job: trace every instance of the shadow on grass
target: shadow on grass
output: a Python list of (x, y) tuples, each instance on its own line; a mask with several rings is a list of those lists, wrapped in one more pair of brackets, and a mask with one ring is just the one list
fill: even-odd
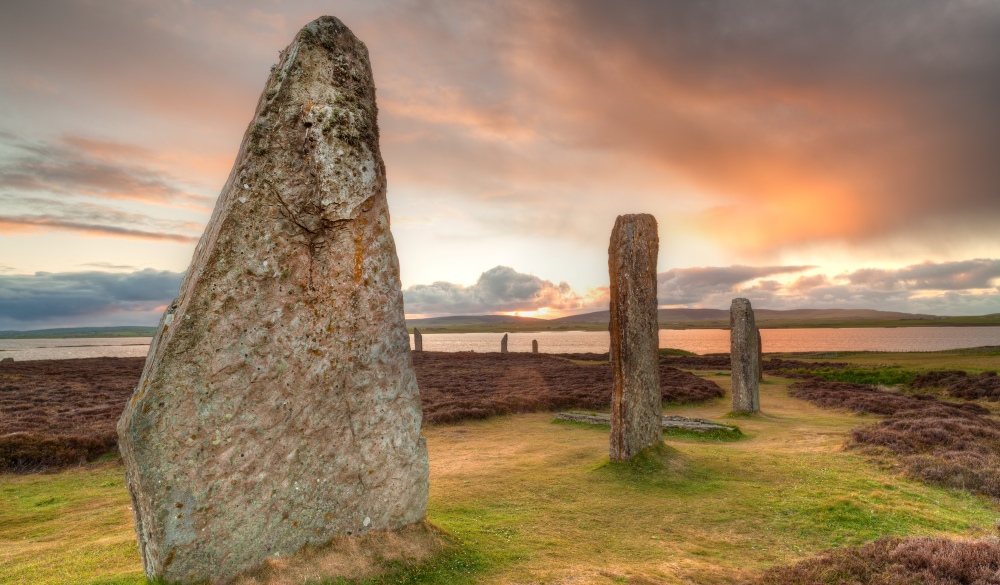
[(389, 585), (475, 583), (489, 565), (486, 558), (459, 544), (455, 544), (450, 548), (445, 550), (435, 556), (420, 563), (410, 564), (399, 561), (392, 561), (383, 565), (384, 573), (378, 576), (363, 580), (347, 580), (340, 578), (320, 582), (326, 585)]
[(704, 468), (676, 449), (662, 443), (645, 448), (630, 462), (614, 462), (606, 460), (593, 470), (595, 477), (636, 491), (658, 491), (682, 494), (704, 493), (718, 488), (718, 483), (711, 470)]

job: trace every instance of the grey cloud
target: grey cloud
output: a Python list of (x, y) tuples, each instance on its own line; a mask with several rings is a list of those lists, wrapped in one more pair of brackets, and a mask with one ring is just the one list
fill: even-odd
[(67, 231), (107, 237), (118, 237), (188, 243), (197, 241), (196, 234), (204, 228), (202, 223), (183, 220), (175, 220), (126, 211), (109, 206), (80, 201), (59, 196), (25, 197), (0, 192), (0, 202), (7, 213), (0, 215), (0, 233), (9, 233), (27, 229), (37, 229)]
[[(764, 281), (757, 285), (741, 289), (739, 295), (745, 296), (763, 308), (865, 308), (917, 313), (948, 314), (982, 314), (1000, 311), (1000, 288), (993, 284), (1000, 275), (1000, 259), (973, 259), (968, 261), (917, 264), (894, 270), (874, 269), (862, 269), (832, 277), (821, 274), (800, 277), (786, 285)], [(703, 306), (721, 307), (728, 302), (729, 295), (710, 292), (695, 302)], [(993, 288), (994, 294), (981, 294), (974, 291)]]
[(601, 292), (597, 291), (590, 297), (578, 294), (565, 282), (556, 284), (532, 275), (520, 273), (510, 267), (498, 266), (482, 273), (475, 284), (466, 286), (440, 281), (427, 285), (414, 285), (404, 290), (404, 304), (407, 314), (456, 314), (528, 311), (544, 307), (559, 309), (575, 309), (599, 305)]
[[(607, 101), (593, 100), (607, 126), (595, 125), (600, 141), (614, 140), (624, 148), (637, 147), (704, 180), (738, 181), (748, 196), (766, 198), (765, 185), (754, 186), (753, 171), (759, 166), (775, 165), (791, 175), (798, 169), (831, 182), (844, 180), (862, 199), (865, 215), (864, 236), (882, 236), (889, 228), (906, 229), (915, 217), (925, 219), (985, 214), (1000, 217), (1000, 166), (992, 162), (1000, 148), (1000, 119), (994, 113), (1000, 97), (1000, 52), (995, 49), (1000, 31), (1000, 4), (962, 1), (843, 2), (772, 0), (750, 3), (737, 0), (712, 0), (694, 3), (645, 1), (619, 6), (596, 0), (566, 3), (573, 40), (582, 54), (570, 50), (558, 62), (585, 75), (599, 75), (585, 54), (598, 58), (612, 50), (620, 51), (638, 85), (660, 89), (637, 96), (631, 108), (620, 108), (613, 89)], [(688, 97), (709, 108), (721, 103), (720, 117), (707, 118), (687, 109)], [(761, 163), (747, 166), (749, 156)]]
[(713, 295), (733, 293), (738, 285), (760, 278), (781, 274), (800, 272), (814, 268), (813, 266), (745, 266), (735, 265), (728, 267), (699, 267), (672, 269), (657, 275), (659, 301), (661, 305), (679, 305), (700, 303)]
[[(963, 262), (913, 265), (894, 271), (857, 270), (853, 282), (846, 274), (832, 277), (822, 274), (801, 276), (786, 283), (768, 276), (786, 275), (812, 270), (814, 266), (756, 266), (694, 267), (671, 270), (658, 274), (659, 305), (718, 308), (726, 309), (735, 296), (750, 298), (758, 308), (783, 309), (818, 308), (873, 309), (941, 314), (982, 314), (1000, 311), (1000, 294), (985, 295), (972, 292), (995, 277), (1000, 260), (970, 260)], [(475, 285), (463, 286), (445, 282), (412, 286), (404, 291), (406, 313), (431, 315), (489, 313), (530, 310), (545, 307), (573, 312), (597, 311), (608, 308), (608, 288), (603, 287), (581, 294), (564, 282), (557, 285), (536, 276), (520, 273), (511, 268), (499, 266), (483, 273)], [(941, 293), (928, 296), (928, 291)]]
[(975, 259), (964, 261), (936, 263), (928, 262), (912, 265), (896, 270), (874, 269), (862, 269), (840, 276), (854, 285), (861, 285), (880, 290), (948, 290), (983, 289), (994, 288), (993, 281), (1000, 278), (1000, 260), (992, 259)]
[(0, 215), (0, 233), (29, 228), (39, 228), (74, 232), (100, 236), (106, 236), (158, 241), (166, 241), (182, 243), (192, 243), (197, 242), (198, 238), (194, 236), (164, 232), (155, 232), (115, 226), (77, 222), (58, 217), (44, 216), (10, 216)]
[(135, 158), (146, 154), (142, 149), (130, 145), (85, 139), (80, 137), (67, 137), (60, 141), (47, 143), (30, 143), (8, 136), (0, 135), (7, 151), (0, 160), (0, 187), (23, 192), (37, 192), (102, 197), (116, 199), (127, 199), (162, 205), (188, 205), (207, 207), (211, 202), (211, 198), (191, 192), (174, 179), (157, 170), (136, 163)]
[(94, 271), (65, 273), (52, 273), (40, 272), (33, 275), (0, 275), (0, 328), (31, 328), (35, 325), (69, 326), (84, 323), (95, 323), (94, 319), (105, 319), (113, 315), (136, 315), (137, 324), (155, 325), (156, 309), (170, 302), (177, 295), (183, 273), (147, 269), (128, 273), (111, 273)]

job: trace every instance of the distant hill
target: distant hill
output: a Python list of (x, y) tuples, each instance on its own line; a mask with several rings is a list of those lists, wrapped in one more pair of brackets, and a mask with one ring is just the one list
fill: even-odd
[[(756, 323), (763, 328), (869, 327), (958, 326), (1000, 326), (1000, 313), (978, 316), (950, 317), (864, 309), (803, 309), (789, 310), (755, 309)], [(609, 310), (551, 319), (502, 315), (465, 315), (407, 319), (406, 326), (411, 332), (414, 326), (427, 333), (576, 331), (606, 331), (610, 316)], [(59, 328), (25, 331), (0, 331), (0, 339), (80, 338), (85, 337), (153, 337), (156, 331), (155, 327), (122, 326), (108, 327)], [(727, 329), (729, 325), (729, 311), (719, 309), (680, 309), (659, 309), (658, 319), (661, 329)]]
[(22, 331), (0, 331), (0, 339), (34, 339), (57, 338), (96, 338), (119, 337), (152, 337), (156, 332), (156, 327), (132, 326), (119, 326), (117, 327), (92, 327), (70, 328), (59, 328)]
[[(948, 317), (866, 309), (801, 309), (789, 310), (755, 309), (756, 323), (763, 328), (870, 327), (944, 326), (1000, 326), (1000, 314), (964, 317)], [(498, 315), (441, 317), (407, 320), (407, 328), (416, 327), (429, 333), (562, 331), (585, 330), (593, 331), (606, 330), (610, 315), (608, 310), (551, 319), (544, 319)], [(680, 309), (659, 309), (657, 318), (662, 329), (725, 329), (729, 327), (729, 311), (720, 309)]]
[(503, 315), (477, 315), (471, 316), (468, 315), (464, 316), (449, 316), (415, 319), (406, 319), (406, 327), (437, 326), (463, 326), (490, 325), (502, 323), (521, 323), (525, 324), (534, 323), (545, 323), (549, 320), (535, 318)]
[[(929, 315), (861, 309), (806, 309), (786, 310), (754, 309), (757, 324), (768, 321), (797, 320), (811, 320), (815, 319), (852, 321), (865, 320), (922, 320), (943, 319), (943, 317)], [(728, 321), (730, 311), (718, 309), (680, 309), (658, 309), (658, 319), (660, 324), (723, 320)], [(610, 311), (595, 312), (553, 319), (554, 322), (595, 323), (607, 323), (610, 318)]]

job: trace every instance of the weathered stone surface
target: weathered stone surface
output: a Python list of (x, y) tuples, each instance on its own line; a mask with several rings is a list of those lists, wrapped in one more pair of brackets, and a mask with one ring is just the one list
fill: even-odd
[[(685, 417), (676, 415), (663, 415), (661, 419), (661, 429), (680, 429), (698, 432), (723, 431), (736, 433), (740, 431), (737, 427), (706, 419)], [(610, 425), (610, 415), (593, 415), (565, 412), (556, 414), (556, 419), (596, 425)]]
[(420, 520), (425, 514), (428, 490), (427, 448), (420, 437), (421, 409), (404, 320), (397, 254), (389, 228), (384, 165), (379, 151), (375, 92), (367, 49), (338, 19), (324, 16), (302, 28), (273, 68), (231, 173), (174, 302), (163, 315), (138, 387), (118, 423), (120, 446), (133, 505), (139, 550), (146, 574), (172, 582), (221, 581), (272, 556), (293, 553), (308, 544), (319, 545), (336, 536), (400, 527)]
[(415, 351), (423, 351), (422, 346), (422, 334), (414, 327), (414, 347)]
[(738, 297), (731, 302), (731, 351), (733, 412), (756, 412), (760, 410), (759, 397), (759, 378), (758, 333), (750, 300)]
[(532, 340), (532, 353), (538, 353), (538, 344), (537, 340)]
[(755, 327), (757, 343), (758, 372), (758, 381), (763, 383), (764, 379), (764, 366), (763, 362), (762, 339), (759, 328)]
[(504, 334), (503, 338), (501, 340), (501, 353), (508, 353), (508, 334)]
[(657, 358), (658, 341), (656, 268), (659, 244), (655, 218), (647, 213), (618, 216), (612, 234), (609, 248), (611, 361), (613, 370), (613, 383), (610, 425), (611, 429), (609, 453), (611, 461), (629, 461), (644, 448), (662, 441), (660, 422), (662, 408)]

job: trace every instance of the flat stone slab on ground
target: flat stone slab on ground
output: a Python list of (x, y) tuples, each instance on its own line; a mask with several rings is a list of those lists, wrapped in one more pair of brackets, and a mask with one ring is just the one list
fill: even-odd
[[(662, 429), (680, 429), (700, 432), (719, 431), (738, 432), (738, 427), (706, 419), (685, 417), (676, 415), (665, 415), (661, 417)], [(564, 412), (556, 415), (556, 419), (598, 425), (610, 425), (610, 415), (590, 415)]]

